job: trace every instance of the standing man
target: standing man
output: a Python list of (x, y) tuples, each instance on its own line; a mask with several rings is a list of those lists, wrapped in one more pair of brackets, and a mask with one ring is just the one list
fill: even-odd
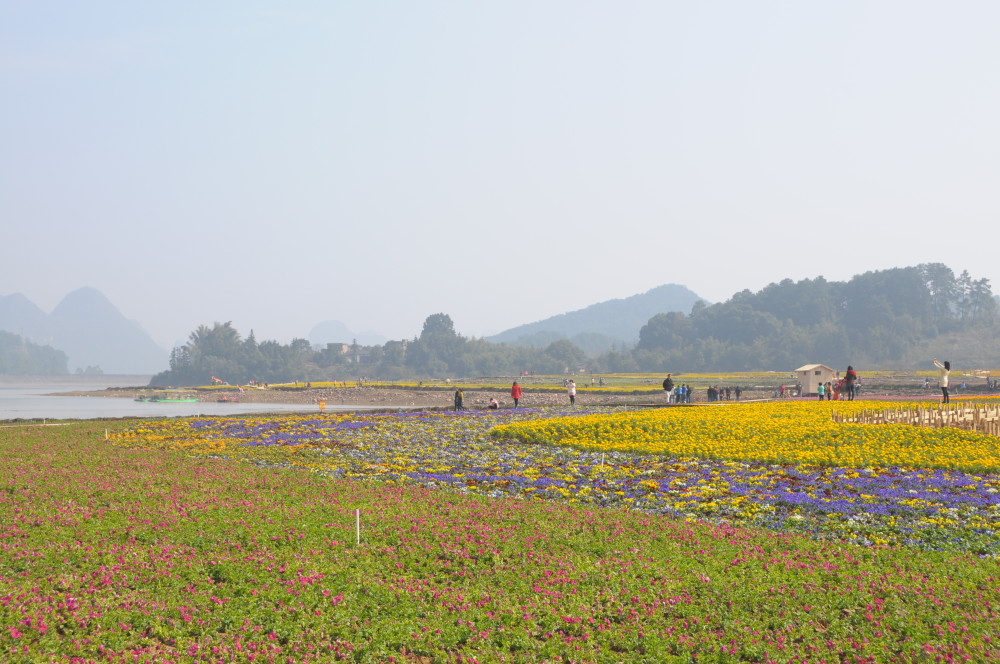
[(456, 389), (454, 396), (454, 406), (456, 411), (462, 410), (464, 397), (463, 393), (461, 389)]
[(672, 375), (668, 373), (665, 379), (662, 384), (664, 390), (667, 396), (668, 403), (672, 403), (673, 399), (674, 382), (672, 378)]
[(522, 389), (519, 385), (518, 382), (514, 381), (511, 390), (511, 396), (513, 400), (515, 409), (517, 408), (522, 394)]
[(576, 387), (575, 383), (571, 378), (567, 384), (567, 390), (571, 405), (575, 405)]

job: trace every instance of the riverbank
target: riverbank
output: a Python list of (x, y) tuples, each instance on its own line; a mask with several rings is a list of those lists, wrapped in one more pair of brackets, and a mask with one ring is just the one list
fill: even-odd
[[(450, 390), (407, 389), (376, 386), (305, 389), (273, 389), (245, 388), (243, 392), (214, 390), (191, 390), (185, 393), (198, 398), (199, 402), (207, 403), (230, 399), (243, 403), (278, 404), (318, 404), (321, 400), (330, 405), (384, 408), (453, 408), (454, 392)], [(590, 392), (579, 388), (576, 399), (578, 404), (601, 405), (626, 405), (652, 403), (663, 399), (662, 395), (626, 393)], [(80, 396), (134, 399), (155, 394), (157, 390), (129, 387), (91, 391), (81, 390), (58, 392), (53, 396)], [(485, 408), (491, 398), (496, 398), (503, 407), (512, 407), (513, 403), (507, 391), (484, 389), (465, 389), (464, 405), (468, 408)], [(527, 389), (521, 397), (520, 407), (533, 407), (568, 405), (568, 396), (561, 391), (533, 392)]]

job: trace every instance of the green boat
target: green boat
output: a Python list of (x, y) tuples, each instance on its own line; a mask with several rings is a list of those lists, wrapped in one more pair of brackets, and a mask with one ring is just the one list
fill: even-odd
[(198, 397), (186, 392), (164, 392), (164, 393), (153, 395), (143, 395), (136, 398), (135, 401), (146, 402), (169, 403), (184, 403), (199, 402)]

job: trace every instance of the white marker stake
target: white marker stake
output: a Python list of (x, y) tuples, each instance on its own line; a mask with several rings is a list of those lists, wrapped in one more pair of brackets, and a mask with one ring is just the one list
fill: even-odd
[(356, 509), (356, 541), (359, 546), (360, 544), (360, 509)]

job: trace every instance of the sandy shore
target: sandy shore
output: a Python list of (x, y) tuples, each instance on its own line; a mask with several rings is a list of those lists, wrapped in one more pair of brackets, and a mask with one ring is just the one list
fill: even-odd
[[(226, 396), (245, 403), (298, 404), (316, 404), (324, 400), (330, 408), (338, 405), (395, 408), (453, 408), (454, 391), (450, 390), (429, 390), (376, 387), (347, 387), (336, 388), (288, 390), (247, 388), (242, 394), (235, 391), (191, 391), (201, 402), (215, 402)], [(612, 405), (647, 403), (657, 400), (646, 395), (597, 393), (588, 394), (585, 390), (578, 390), (577, 404)], [(497, 398), (502, 407), (513, 407), (509, 392), (496, 390), (464, 390), (466, 408), (485, 408), (491, 397)], [(155, 394), (155, 390), (135, 388), (110, 388), (103, 390), (58, 392), (62, 396), (95, 396), (132, 399)], [(523, 407), (568, 405), (568, 397), (562, 392), (532, 392), (526, 389), (519, 404)]]

